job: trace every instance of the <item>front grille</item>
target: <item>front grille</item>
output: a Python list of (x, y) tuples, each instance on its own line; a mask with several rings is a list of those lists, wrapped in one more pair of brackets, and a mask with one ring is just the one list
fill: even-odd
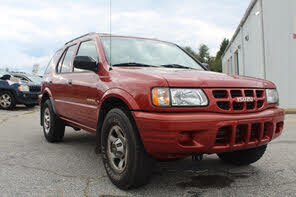
[(223, 101), (221, 102), (217, 102), (218, 107), (224, 110), (228, 110), (230, 107), (230, 103), (227, 101)]
[(250, 97), (254, 97), (254, 91), (252, 90), (245, 90), (244, 93), (245, 91), (245, 96)]
[(231, 126), (224, 126), (226, 127), (221, 127), (218, 131), (216, 138), (216, 142), (215, 143), (217, 144), (224, 145), (228, 143), (230, 139), (231, 133), (231, 128), (232, 130)]
[(258, 98), (262, 98), (263, 96), (264, 91), (262, 90), (256, 90), (256, 95)]
[(216, 98), (227, 98), (227, 91), (223, 90), (214, 90), (213, 92), (213, 96)]
[[(283, 122), (278, 122), (275, 127), (274, 127), (272, 122), (257, 122), (259, 123), (254, 123), (240, 124), (235, 126), (229, 125), (231, 126), (224, 126), (218, 129), (216, 137), (215, 145), (218, 146), (224, 146), (228, 144), (242, 144), (246, 143), (259, 141), (263, 140), (270, 139), (273, 134), (273, 132), (278, 133), (282, 131), (283, 126)], [(235, 137), (230, 137), (233, 136)]]
[(247, 110), (252, 109), (256, 108), (255, 107), (255, 102), (247, 102), (246, 104)]
[[(248, 89), (230, 88), (226, 89), (220, 88), (222, 89), (209, 89), (205, 91), (209, 94), (211, 94), (209, 99), (213, 99), (218, 109), (217, 108), (218, 111), (229, 112), (229, 113), (234, 112), (240, 113), (243, 112), (255, 112), (260, 110), (264, 107), (265, 101), (265, 91), (262, 89)], [(246, 97), (249, 97), (253, 100), (240, 100), (242, 99), (246, 99)], [(237, 98), (240, 97), (242, 98)]]
[(243, 96), (242, 95), (242, 91), (240, 90), (232, 90), (230, 91), (231, 93), (232, 98), (239, 97)]
[(233, 110), (243, 110), (244, 106), (244, 103), (233, 102)]
[(251, 128), (251, 132), (250, 141), (253, 141), (259, 139), (260, 129), (261, 131), (261, 125), (258, 123), (254, 124), (252, 124)]
[(236, 129), (236, 132), (235, 143), (241, 143), (245, 142), (247, 137), (247, 133), (248, 125), (238, 125)]
[(31, 92), (40, 92), (41, 90), (41, 86), (29, 86), (30, 93)]

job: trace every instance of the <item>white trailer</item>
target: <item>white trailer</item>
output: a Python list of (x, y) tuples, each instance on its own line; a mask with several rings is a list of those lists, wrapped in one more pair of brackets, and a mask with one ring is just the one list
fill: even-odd
[(277, 85), (280, 96), (280, 101), (281, 107), (296, 111), (296, 0), (252, 0), (232, 39), (231, 40), (222, 58), (222, 69), (224, 73), (232, 74), (236, 74), (266, 79), (272, 81)]

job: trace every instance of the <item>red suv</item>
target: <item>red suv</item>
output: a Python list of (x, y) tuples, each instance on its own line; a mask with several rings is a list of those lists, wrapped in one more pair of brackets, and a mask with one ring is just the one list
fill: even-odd
[(118, 187), (122, 189), (127, 189), (143, 185), (148, 181), (155, 158), (160, 159), (170, 159), (216, 153), (223, 161), (238, 165), (246, 165), (255, 162), (261, 158), (265, 151), (268, 143), (282, 133), (284, 118), (284, 111), (278, 108), (279, 98), (275, 85), (271, 82), (260, 79), (241, 76), (233, 76), (209, 71), (193, 57), (177, 45), (159, 40), (91, 33), (67, 42), (52, 58), (45, 73), (42, 93), (39, 98), (41, 107), (41, 123), (43, 127), (45, 138), (50, 142), (57, 142), (62, 141), (66, 126), (85, 130), (96, 135), (97, 143), (97, 150), (102, 152), (104, 166), (111, 181)]

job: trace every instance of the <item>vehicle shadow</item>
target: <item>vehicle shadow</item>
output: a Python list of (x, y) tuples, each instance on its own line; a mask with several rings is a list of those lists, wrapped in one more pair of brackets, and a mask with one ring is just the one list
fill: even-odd
[(39, 109), (39, 106), (32, 107), (28, 107), (24, 105), (16, 105), (16, 107), (12, 110), (15, 111), (35, 111)]
[(95, 135), (92, 134), (85, 131), (75, 131), (74, 129), (70, 128), (66, 128), (65, 135), (65, 136), (62, 143), (64, 144), (71, 145), (76, 145), (80, 146), (83, 145), (87, 145), (88, 149), (91, 146), (95, 147), (96, 142), (95, 141)]
[[(215, 154), (212, 155), (205, 155), (203, 161), (193, 161), (190, 157), (173, 161), (157, 161), (153, 169), (149, 184), (134, 190), (127, 191), (127, 194), (136, 195), (152, 188), (157, 188), (165, 190), (171, 187), (181, 191), (189, 189), (220, 189), (232, 186), (230, 185), (240, 179), (248, 179), (249, 177), (253, 177), (260, 173), (259, 169), (251, 165), (249, 166), (239, 167), (227, 164), (220, 160)], [(101, 155), (95, 155), (95, 136), (84, 131), (75, 131), (68, 127), (64, 140), (60, 145), (65, 146), (72, 146), (73, 151), (84, 152), (89, 152), (89, 158), (82, 162), (101, 162)], [(104, 171), (103, 165), (98, 166), (100, 172)], [(110, 181), (111, 188), (113, 186)]]

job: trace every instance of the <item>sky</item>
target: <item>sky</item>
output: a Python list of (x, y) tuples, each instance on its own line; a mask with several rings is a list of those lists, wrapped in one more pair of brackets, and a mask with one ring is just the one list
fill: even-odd
[[(81, 0), (65, 1), (52, 0), (48, 1), (44, 0), (0, 0), (0, 69), (9, 68), (10, 70), (31, 72), (33, 64), (40, 64), (40, 74), (44, 71), (52, 55), (68, 41), (83, 34), (90, 32), (110, 33), (110, 0)], [(206, 44), (210, 49), (211, 55), (215, 55), (223, 38), (231, 38), (251, 0), (112, 0), (111, 5), (111, 24), (112, 34), (155, 38), (176, 43), (182, 47), (189, 46), (196, 50), (202, 44)]]

